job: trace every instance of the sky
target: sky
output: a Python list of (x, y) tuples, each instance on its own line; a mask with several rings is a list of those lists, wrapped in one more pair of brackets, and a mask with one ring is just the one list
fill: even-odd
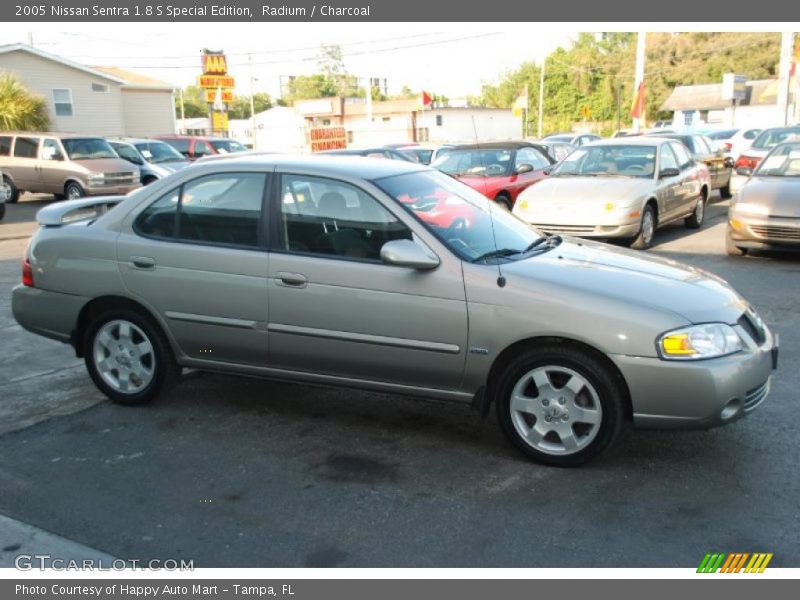
[(382, 23), (338, 24), (316, 23), (284, 23), (277, 25), (262, 23), (188, 23), (114, 24), (34, 23), (3, 32), (4, 43), (28, 42), (30, 32), (35, 47), (87, 65), (115, 66), (142, 73), (178, 86), (193, 84), (200, 72), (200, 49), (205, 48), (226, 51), (230, 73), (236, 78), (237, 94), (250, 94), (249, 52), (252, 60), (253, 90), (278, 97), (282, 76), (311, 74), (317, 70), (316, 58), (321, 44), (337, 44), (342, 47), (346, 69), (355, 76), (387, 78), (389, 94), (399, 92), (403, 85), (453, 98), (479, 94), (482, 83), (496, 83), (501, 75), (527, 61), (540, 62), (544, 56), (559, 46), (569, 46), (578, 33), (556, 28), (532, 31), (528, 24)]

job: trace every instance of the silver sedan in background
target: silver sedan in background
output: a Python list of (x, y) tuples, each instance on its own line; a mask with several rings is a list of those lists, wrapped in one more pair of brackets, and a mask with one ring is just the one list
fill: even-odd
[(655, 229), (683, 218), (688, 228), (700, 228), (703, 222), (709, 191), (708, 171), (705, 166), (696, 162), (683, 144), (676, 140), (651, 137), (642, 137), (596, 142), (578, 148), (552, 170), (550, 177), (529, 188), (520, 194), (513, 210), (518, 217), (546, 232), (604, 239), (620, 239), (638, 250), (652, 245)]
[(800, 141), (779, 144), (768, 154), (754, 171), (745, 167), (739, 169), (741, 176), (752, 176), (737, 194), (730, 206), (726, 240), (726, 250), (729, 255), (741, 256), (751, 249), (784, 250), (800, 251)]

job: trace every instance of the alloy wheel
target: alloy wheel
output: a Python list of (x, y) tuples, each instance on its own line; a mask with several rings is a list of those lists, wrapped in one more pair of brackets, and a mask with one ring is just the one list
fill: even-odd
[(98, 372), (104, 381), (114, 390), (123, 394), (136, 394), (148, 386), (154, 378), (156, 361), (152, 342), (140, 327), (126, 320), (118, 319), (105, 323), (96, 333), (93, 344), (93, 359)]
[(510, 405), (512, 423), (520, 437), (535, 450), (552, 455), (569, 455), (579, 452), (593, 441), (601, 428), (602, 418), (602, 408), (598, 394), (594, 387), (584, 376), (569, 368), (557, 365), (536, 367), (521, 377), (512, 390)]

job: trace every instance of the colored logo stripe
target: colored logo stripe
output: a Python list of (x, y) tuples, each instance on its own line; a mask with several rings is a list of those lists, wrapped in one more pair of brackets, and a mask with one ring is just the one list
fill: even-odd
[(718, 571), (721, 573), (738, 573), (744, 571), (744, 573), (763, 573), (773, 556), (773, 553), (730, 553), (726, 554), (722, 553), (707, 553), (698, 567), (696, 572), (701, 573), (713, 573)]

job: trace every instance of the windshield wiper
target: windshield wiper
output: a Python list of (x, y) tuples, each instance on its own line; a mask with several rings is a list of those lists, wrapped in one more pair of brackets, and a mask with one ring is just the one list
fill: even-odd
[(471, 260), (474, 263), (484, 261), (493, 258), (507, 257), (510, 256), (523, 253), (525, 250), (521, 250), (506, 248), (503, 248), (489, 251)]

